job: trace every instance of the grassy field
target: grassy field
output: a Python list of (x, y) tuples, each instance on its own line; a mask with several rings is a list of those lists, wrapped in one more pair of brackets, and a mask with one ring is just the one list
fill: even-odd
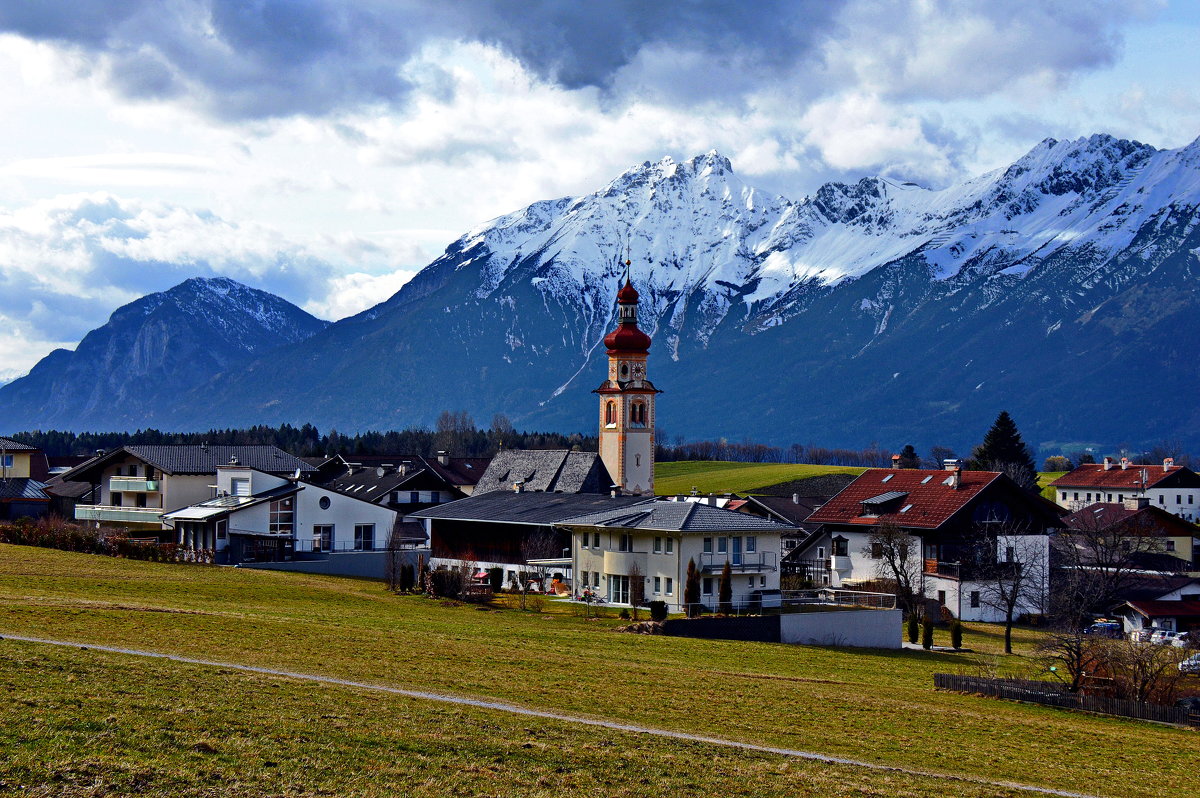
[(773, 464), (708, 461), (680, 461), (659, 463), (655, 467), (655, 492), (660, 495), (687, 494), (694, 486), (702, 493), (751, 493), (765, 487), (789, 481), (833, 473), (861, 474), (865, 469), (858, 467), (848, 467), (802, 464)]
[[(935, 671), (1024, 673), (1033, 669), (1028, 655), (999, 656), (1000, 629), (969, 627), (965, 643), (983, 654), (859, 651), (615, 634), (612, 619), (588, 620), (569, 611), (534, 614), (387, 595), (376, 582), (290, 574), (136, 562), (0, 545), (0, 632), (137, 648), (499, 700), (530, 706), (936, 772), (1115, 796), (1146, 796), (1194, 790), (1200, 744), (1194, 732), (935, 691), (930, 682)], [(1008, 791), (732, 751), (442, 705), (205, 667), (2, 641), (0, 645), (0, 793), (35, 783), (34, 795), (101, 795), (122, 792), (167, 795), (561, 794), (564, 789), (588, 794), (1003, 795)], [(1019, 651), (1028, 652), (1035, 634), (1018, 632)]]
[(1038, 479), (1038, 485), (1041, 490), (1041, 495), (1051, 501), (1055, 501), (1055, 491), (1048, 487), (1051, 482), (1068, 473), (1063, 470), (1058, 472), (1039, 472)]

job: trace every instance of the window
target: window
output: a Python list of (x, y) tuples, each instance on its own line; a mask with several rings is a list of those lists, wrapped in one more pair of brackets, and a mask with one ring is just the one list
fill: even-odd
[(707, 595), (712, 595), (713, 591), (713, 577), (704, 577), (702, 580), (702, 594)]
[(122, 493), (118, 492), (111, 493), (111, 498), (112, 506), (117, 507), (122, 506)]
[(293, 533), (294, 517), (294, 497), (289, 496), (271, 502), (269, 513), (269, 532), (273, 534), (282, 534), (289, 535)]
[(1176, 497), (1176, 501), (1177, 505), (1181, 505), (1182, 503), (1182, 495), (1177, 494)]
[(137, 464), (130, 464), (128, 467), (128, 476), (138, 476), (138, 468)]
[(600, 587), (600, 572), (592, 572), (592, 586), (597, 589)]
[(653, 580), (653, 590), (654, 594), (661, 594), (661, 577), (655, 576)]
[(216, 540), (227, 540), (227, 520), (218, 520), (215, 525), (216, 533)]
[(672, 554), (674, 551), (674, 541), (672, 537), (667, 537), (665, 541), (665, 550), (667, 554)]
[(415, 504), (420, 502), (420, 495), (418, 491), (411, 491), (408, 493), (409, 499), (409, 503)]
[(588, 544), (590, 537), (589, 533), (582, 533), (581, 548), (587, 549), (589, 547)]
[(14, 455), (8, 454), (0, 456), (0, 467), (7, 469), (12, 469), (14, 466)]
[(756, 536), (747, 536), (745, 539), (745, 553), (756, 553)]
[(334, 535), (334, 525), (313, 525), (313, 543), (314, 551), (320, 551), (324, 552), (331, 551)]
[(328, 510), (331, 505), (331, 501), (330, 497), (326, 496), (322, 496), (317, 503), (321, 510)]
[(1065, 491), (1061, 491), (1061, 500), (1065, 500), (1067, 499), (1067, 495)]
[(624, 604), (628, 604), (630, 600), (629, 577), (624, 575), (609, 575), (609, 601), (615, 603)]
[(653, 552), (656, 553), (662, 553), (662, 537), (655, 537), (654, 539)]
[(878, 541), (870, 543), (870, 554), (871, 558), (876, 559), (882, 558), (882, 543)]
[(1168, 538), (1165, 542), (1165, 550), (1169, 552), (1174, 552), (1176, 549), (1175, 541)]
[(1014, 562), (1015, 550), (1013, 546), (1007, 546), (1005, 552), (1005, 561), (1010, 563)]
[(1159, 497), (1160, 505), (1165, 505), (1165, 495), (1160, 494)]
[(946, 603), (946, 591), (940, 589), (937, 593), (937, 598), (939, 605), (944, 607)]
[[(601, 547), (600, 536), (600, 532), (593, 532), (593, 547), (598, 549)], [(596, 586), (598, 587), (598, 583)]]
[(618, 552), (633, 552), (632, 543), (632, 535), (628, 534), (623, 534), (619, 536)]
[(970, 591), (970, 608), (978, 608), (981, 606), (980, 591)]
[(1189, 493), (1187, 500), (1187, 502), (1189, 505), (1194, 503), (1193, 495)]
[(354, 549), (359, 550), (374, 550), (375, 524), (356, 524), (355, 529)]
[(231, 478), (231, 494), (235, 496), (250, 496), (250, 480), (247, 478)]
[(709, 537), (705, 537), (703, 540), (703, 553), (707, 554), (711, 554), (713, 551), (713, 538)]
[(749, 576), (748, 579), (748, 587), (753, 589), (755, 581), (754, 576)]
[(822, 546), (817, 548), (817, 559), (822, 561), (825, 557), (825, 547)]
[(725, 537), (721, 537), (717, 539), (717, 553), (722, 554), (727, 553), (728, 549), (728, 539)]
[(673, 578), (667, 576), (666, 580), (666, 595), (673, 595)]
[(760, 575), (759, 578), (759, 586), (761, 587), (765, 587), (766, 585), (766, 579), (765, 575)]
[(1086, 493), (1086, 500), (1090, 502), (1092, 498), (1092, 494), (1090, 492)]
[(605, 426), (616, 426), (616, 406), (615, 402), (610, 401), (605, 404)]
[(845, 557), (848, 556), (848, 540), (840, 535), (833, 539), (833, 556)]
[(147, 506), (147, 494), (140, 492), (135, 495), (135, 505), (138, 507), (143, 507), (143, 508)]
[(632, 404), (630, 411), (631, 425), (639, 427), (644, 427), (646, 423), (646, 405), (641, 402), (636, 402)]
[(1123, 494), (1118, 494), (1118, 502), (1124, 503), (1124, 498)]
[(1113, 501), (1112, 494), (1110, 493), (1108, 494), (1107, 495), (1107, 500), (1108, 502), (1112, 502)]

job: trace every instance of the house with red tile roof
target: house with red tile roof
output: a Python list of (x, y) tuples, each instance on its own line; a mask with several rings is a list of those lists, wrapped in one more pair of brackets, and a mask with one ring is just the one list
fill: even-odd
[(1142, 571), (1153, 571), (1184, 574), (1195, 570), (1196, 546), (1200, 529), (1193, 523), (1153, 505), (1147, 497), (1125, 498), (1123, 503), (1097, 503), (1080, 509), (1064, 518), (1069, 532), (1060, 539), (1063, 546), (1073, 541), (1071, 531), (1085, 535), (1100, 533), (1114, 540), (1126, 542), (1134, 567)]
[(1200, 520), (1200, 475), (1188, 468), (1176, 465), (1171, 458), (1164, 459), (1161, 465), (1134, 465), (1126, 457), (1117, 461), (1107, 456), (1101, 464), (1084, 464), (1052, 482), (1056, 504), (1072, 511), (1098, 503), (1112, 503), (1123, 504), (1127, 499), (1146, 498), (1155, 506), (1189, 521)]
[[(894, 525), (917, 541), (911, 554), (924, 597), (935, 601), (963, 620), (995, 621), (1003, 619), (996, 609), (986, 605), (985, 590), (978, 582), (982, 567), (1011, 562), (1013, 568), (1037, 568), (1043, 597), (1048, 585), (1048, 532), (1062, 527), (1061, 511), (1048, 501), (1025, 490), (1002, 473), (963, 470), (954, 462), (943, 470), (913, 469), (869, 469), (809, 516), (805, 525), (820, 525), (793, 553), (794, 557), (820, 564), (815, 573), (821, 583), (847, 589), (883, 578), (879, 545), (873, 545), (872, 536), (884, 522)], [(1022, 607), (1021, 612), (1040, 612), (1041, 606)], [(981, 550), (982, 545), (996, 550)]]

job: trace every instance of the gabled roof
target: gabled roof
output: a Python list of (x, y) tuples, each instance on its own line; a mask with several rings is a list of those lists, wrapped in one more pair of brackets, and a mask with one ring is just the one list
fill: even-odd
[(0, 501), (49, 501), (50, 497), (45, 491), (46, 485), (38, 480), (27, 478), (9, 478), (0, 480)]
[(570, 518), (559, 522), (562, 526), (598, 527), (677, 532), (744, 532), (777, 533), (793, 531), (793, 527), (750, 514), (736, 512), (701, 503), (653, 500), (645, 503), (623, 508), (615, 508)]
[(22, 443), (7, 437), (0, 436), (0, 448), (9, 452), (28, 451), (41, 451), (36, 447)]
[(1190, 600), (1132, 600), (1125, 603), (1146, 617), (1200, 617), (1200, 601)]
[(510, 490), (486, 492), (412, 513), (409, 517), (469, 521), (514, 523), (550, 526), (569, 518), (616, 508), (624, 508), (653, 501), (651, 497), (629, 496), (612, 497), (606, 494), (579, 493), (514, 492)]
[(183, 445), (128, 445), (91, 460), (63, 474), (67, 481), (84, 479), (93, 474), (98, 478), (100, 470), (115, 461), (130, 455), (151, 465), (168, 475), (215, 475), (219, 466), (235, 465), (274, 474), (290, 474), (298, 470), (303, 474), (315, 472), (315, 467), (273, 445)]
[(1123, 470), (1118, 463), (1106, 470), (1103, 464), (1084, 464), (1050, 483), (1055, 488), (1081, 488), (1123, 490), (1139, 490), (1144, 487), (1153, 488), (1169, 481), (1172, 485), (1200, 487), (1200, 475), (1183, 466), (1141, 465), (1131, 465)]
[(1121, 503), (1095, 503), (1072, 513), (1063, 519), (1069, 530), (1098, 531), (1119, 524), (1130, 527), (1132, 534), (1153, 534), (1177, 536), (1200, 535), (1200, 528), (1154, 505), (1131, 510)]
[(511, 490), (514, 483), (523, 482), (525, 492), (608, 493), (612, 480), (597, 453), (563, 450), (506, 450), (498, 453), (491, 461), (475, 488), (475, 494), (501, 490)]
[(1007, 478), (996, 472), (976, 471), (960, 471), (959, 488), (948, 485), (953, 472), (942, 470), (910, 469), (869, 469), (806, 519), (807, 523), (831, 523), (877, 525), (881, 517), (863, 515), (863, 504), (890, 494), (908, 494), (896, 512), (883, 516), (903, 526), (930, 529), (939, 528), (993, 483)]

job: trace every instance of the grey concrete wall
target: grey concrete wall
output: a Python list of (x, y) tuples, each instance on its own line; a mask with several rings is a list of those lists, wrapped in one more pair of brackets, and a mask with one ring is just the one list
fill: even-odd
[[(245, 563), (237, 567), (365, 578), (386, 580), (388, 558), (391, 554), (386, 551), (371, 551), (369, 552), (341, 552), (331, 553), (321, 559), (299, 560), (288, 562), (258, 563)], [(429, 549), (406, 549), (399, 552), (400, 558), (399, 563), (416, 566), (418, 555), (424, 556), (424, 562), (429, 563)]]
[(902, 628), (903, 612), (899, 610), (881, 610), (869, 609), (785, 614), (780, 616), (780, 627), (781, 642), (797, 644), (894, 649), (902, 648)]

